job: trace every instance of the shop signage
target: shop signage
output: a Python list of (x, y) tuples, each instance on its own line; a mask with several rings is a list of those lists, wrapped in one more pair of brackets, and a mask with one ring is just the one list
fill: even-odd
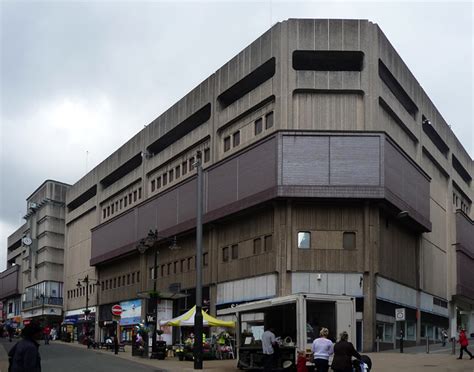
[(148, 314), (146, 318), (146, 323), (154, 323), (155, 321), (155, 316), (153, 315)]
[(398, 308), (396, 309), (395, 310), (395, 317), (396, 321), (405, 321), (406, 319), (405, 310), (407, 309), (403, 308)]
[(112, 314), (116, 316), (120, 316), (122, 313), (122, 307), (120, 305), (116, 304), (117, 305), (112, 306), (111, 313), (112, 311)]
[(120, 305), (122, 309), (122, 313), (120, 321), (120, 325), (122, 326), (138, 324), (141, 322), (141, 308), (142, 310), (141, 303), (142, 302), (139, 298), (135, 300), (120, 302)]

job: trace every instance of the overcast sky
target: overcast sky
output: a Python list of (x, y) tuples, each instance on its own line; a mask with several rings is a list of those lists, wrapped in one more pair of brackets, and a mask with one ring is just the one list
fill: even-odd
[(299, 2), (166, 2), (150, 1), (140, 2), (84, 1), (26, 2), (0, 1), (1, 15), (0, 210), (0, 271), (5, 267), (7, 237), (24, 222), (21, 217), (26, 213), (26, 198), (46, 179), (53, 179), (72, 184), (174, 103), (278, 21), (290, 18), (360, 18), (377, 22), (473, 158), (474, 150), (473, 113), (473, 6), (471, 2)]

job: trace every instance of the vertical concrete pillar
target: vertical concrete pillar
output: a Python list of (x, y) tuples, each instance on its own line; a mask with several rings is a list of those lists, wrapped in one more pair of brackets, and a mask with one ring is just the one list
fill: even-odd
[(291, 209), (291, 201), (284, 203), (274, 202), (274, 234), (275, 240), (276, 260), (275, 264), (278, 275), (277, 286), (278, 284), (277, 293), (278, 296), (283, 296), (291, 294), (291, 278), (292, 242), (292, 236)]
[(449, 305), (449, 328), (450, 338), (456, 337), (457, 335), (457, 326), (458, 328), (457, 321), (457, 316), (456, 305), (454, 301), (450, 301), (448, 307)]

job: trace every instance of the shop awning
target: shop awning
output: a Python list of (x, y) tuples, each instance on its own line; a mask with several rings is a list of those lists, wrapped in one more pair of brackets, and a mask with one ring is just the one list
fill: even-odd
[[(196, 311), (196, 306), (195, 306), (187, 312), (175, 318), (168, 320), (160, 321), (160, 326), (179, 326), (183, 327), (187, 326), (189, 327), (194, 326), (194, 322)], [(213, 326), (218, 327), (224, 327), (231, 328), (235, 327), (235, 322), (231, 321), (225, 321), (217, 319), (202, 311), (203, 319), (203, 325), (209, 327)]]

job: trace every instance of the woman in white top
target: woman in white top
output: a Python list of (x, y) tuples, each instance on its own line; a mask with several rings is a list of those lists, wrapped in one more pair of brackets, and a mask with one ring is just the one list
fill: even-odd
[(328, 340), (329, 332), (327, 328), (322, 328), (320, 332), (320, 337), (314, 340), (312, 345), (312, 349), (314, 360), (315, 367), (317, 372), (326, 372), (329, 370), (329, 366), (328, 359), (329, 361), (329, 356), (333, 354), (333, 345), (332, 341)]

